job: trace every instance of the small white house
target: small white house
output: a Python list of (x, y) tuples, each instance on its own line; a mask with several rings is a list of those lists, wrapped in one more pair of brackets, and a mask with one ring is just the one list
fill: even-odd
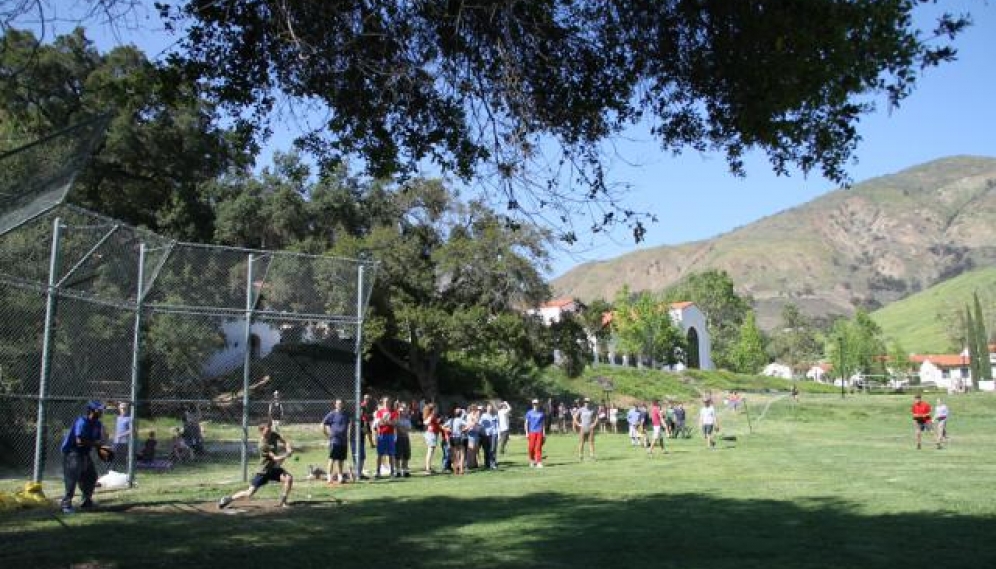
[(805, 374), (806, 378), (818, 382), (825, 382), (828, 380), (832, 365), (828, 363), (822, 362), (811, 367)]
[[(968, 389), (971, 384), (971, 365), (970, 358), (967, 352), (956, 354), (913, 355), (910, 360), (920, 364), (919, 374), (920, 384), (932, 383), (951, 392), (959, 392)], [(994, 387), (992, 381), (979, 381), (977, 387), (981, 390), (992, 391)], [(994, 366), (994, 355), (991, 351), (989, 355), (989, 365)]]
[(559, 321), (564, 313), (579, 313), (584, 309), (584, 305), (577, 299), (565, 297), (552, 300), (535, 309), (528, 310), (527, 313), (531, 315), (539, 315), (543, 321), (544, 324), (548, 326)]
[(760, 374), (764, 376), (787, 379), (792, 379), (793, 376), (791, 367), (775, 362), (767, 365)]

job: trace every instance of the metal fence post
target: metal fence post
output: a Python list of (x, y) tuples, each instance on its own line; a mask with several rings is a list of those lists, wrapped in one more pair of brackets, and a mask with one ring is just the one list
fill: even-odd
[(57, 217), (53, 223), (53, 232), (50, 256), (44, 327), (38, 402), (37, 409), (37, 418), (32, 481), (41, 482), (43, 473), (45, 457), (46, 419), (48, 382), (51, 371), (51, 356), (54, 315), (57, 301), (58, 292), (56, 284), (60, 253), (59, 249), (61, 234), (61, 218)]
[(356, 443), (354, 450), (354, 458), (356, 471), (354, 480), (360, 480), (362, 475), (359, 458), (362, 454), (363, 437), (361, 416), (362, 364), (362, 334), (364, 299), (363, 300), (364, 267), (361, 263), (358, 268), (357, 283), (357, 288), (355, 350), (355, 375), (354, 379), (355, 415), (356, 426), (354, 432)]
[(244, 350), (243, 375), (242, 439), (241, 452), (241, 466), (243, 483), (248, 480), (249, 411), (249, 391), (252, 353), (250, 348), (253, 305), (253, 271), (254, 255), (249, 253), (248, 260), (245, 317), (245, 331), (243, 341)]
[(135, 449), (137, 438), (135, 426), (140, 369), (142, 316), (145, 291), (144, 274), (146, 255), (146, 243), (140, 243), (137, 276), (137, 288), (133, 337), (130, 396), (131, 404), (130, 413), (131, 425), (128, 443), (127, 469), (129, 486), (134, 486)]

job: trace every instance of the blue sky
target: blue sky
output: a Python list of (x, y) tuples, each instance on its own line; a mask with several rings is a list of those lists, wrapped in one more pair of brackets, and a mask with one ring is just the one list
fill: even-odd
[[(775, 177), (763, 155), (751, 154), (746, 161), (747, 175), (743, 179), (731, 176), (722, 155), (691, 152), (675, 157), (661, 152), (648, 134), (635, 129), (615, 145), (618, 156), (609, 173), (613, 180), (631, 185), (625, 202), (629, 208), (656, 214), (659, 222), (648, 225), (644, 243), (635, 246), (625, 227), (608, 236), (580, 235), (580, 242), (571, 249), (554, 250), (551, 276), (558, 276), (581, 262), (611, 258), (634, 250), (709, 238), (810, 200), (837, 187), (817, 175)], [(857, 161), (848, 171), (856, 183), (941, 157), (964, 154), (996, 157), (996, 32), (996, 6), (989, 0), (941, 0), (940, 5), (921, 8), (917, 20), (923, 29), (929, 29), (932, 15), (940, 12), (971, 13), (974, 24), (957, 39), (958, 61), (925, 72), (916, 91), (898, 108), (890, 112), (881, 97), (878, 111), (863, 118), (858, 128), (863, 139), (856, 152)], [(88, 25), (88, 33), (103, 51), (119, 44), (135, 44), (153, 58), (174, 41), (163, 33), (154, 11), (138, 11), (115, 30)], [(289, 149), (292, 132), (282, 132), (271, 141), (270, 150)], [(72, 14), (64, 11), (55, 31), (64, 32), (72, 27)]]

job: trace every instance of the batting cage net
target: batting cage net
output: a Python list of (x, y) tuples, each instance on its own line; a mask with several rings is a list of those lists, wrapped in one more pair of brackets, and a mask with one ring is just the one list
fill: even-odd
[(52, 155), (89, 151), (94, 142), (79, 143), (66, 137), (86, 138), (76, 129), (0, 157), (2, 204), (0, 208), (0, 414), (0, 479), (58, 479), (62, 461), (61, 443), (73, 422), (93, 399), (104, 403), (103, 426), (116, 451), (114, 461), (97, 467), (103, 472), (112, 469), (134, 477), (217, 472), (245, 479), (256, 460), (257, 424), (270, 420), (292, 440), (324, 445), (318, 425), (337, 397), (352, 404), (359, 392), (362, 321), (374, 278), (375, 264), (359, 260), (181, 243), (68, 204), (63, 199), (83, 161), (64, 161), (60, 170), (41, 159), (48, 148)]

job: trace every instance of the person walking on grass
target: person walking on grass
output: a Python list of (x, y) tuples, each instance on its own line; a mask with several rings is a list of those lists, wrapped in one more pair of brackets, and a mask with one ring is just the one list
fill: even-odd
[(914, 426), (915, 441), (917, 450), (921, 449), (922, 437), (923, 432), (931, 429), (931, 407), (929, 403), (923, 400), (921, 394), (917, 393), (914, 397), (914, 402), (911, 409)]
[(939, 398), (936, 403), (934, 422), (937, 448), (943, 448), (941, 444), (948, 441), (946, 425), (949, 414), (948, 406)]
[(584, 445), (587, 438), (589, 448), (589, 457), (592, 461), (596, 460), (594, 443), (596, 430), (596, 426), (598, 422), (596, 412), (592, 407), (589, 398), (585, 398), (583, 404), (578, 410), (574, 417), (574, 426), (579, 434), (578, 451), (578, 462), (583, 461), (583, 455)]
[(544, 433), (546, 417), (538, 399), (532, 399), (532, 408), (526, 413), (524, 423), (525, 430), (527, 434), (529, 463), (531, 468), (543, 468), (542, 458), (543, 454)]
[(260, 461), (259, 468), (252, 480), (249, 488), (221, 498), (218, 503), (218, 509), (224, 509), (237, 500), (251, 498), (261, 487), (272, 481), (281, 483), (281, 493), (279, 499), (279, 507), (288, 507), (288, 498), (293, 485), (293, 476), (287, 471), (282, 468), (282, 463), (294, 453), (291, 444), (278, 433), (274, 431), (270, 422), (267, 421), (259, 425), (260, 439), (259, 443)]
[(86, 407), (85, 415), (77, 417), (62, 443), (61, 448), (63, 455), (63, 469), (65, 493), (61, 501), (62, 512), (68, 514), (73, 513), (72, 501), (78, 485), (82, 495), (81, 509), (89, 509), (93, 507), (92, 495), (96, 487), (97, 474), (92, 456), (91, 449), (100, 447), (105, 437), (104, 427), (100, 421), (104, 406), (100, 401), (90, 401)]
[(705, 399), (702, 407), (699, 412), (699, 423), (706, 442), (707, 448), (711, 449), (715, 448), (715, 435), (719, 430), (719, 420), (711, 399)]
[(649, 413), (652, 430), (647, 451), (648, 456), (652, 456), (653, 452), (658, 440), (660, 441), (662, 452), (667, 453), (665, 438), (669, 433), (670, 429), (664, 421), (660, 401), (655, 399), (653, 402)]
[(346, 458), (348, 445), (352, 431), (351, 419), (349, 415), (344, 409), (344, 403), (342, 399), (335, 399), (333, 409), (324, 417), (321, 426), (325, 435), (329, 440), (329, 457), (327, 469), (327, 482), (332, 483), (336, 482), (341, 483), (345, 482), (345, 476), (344, 463)]

